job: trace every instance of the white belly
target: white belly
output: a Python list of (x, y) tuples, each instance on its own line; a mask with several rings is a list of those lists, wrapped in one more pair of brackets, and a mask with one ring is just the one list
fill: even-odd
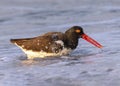
[(58, 56), (67, 55), (73, 50), (64, 48), (63, 50), (57, 53), (47, 53), (42, 51), (38, 52), (34, 52), (36, 51), (22, 49), (25, 53), (27, 55), (28, 59), (41, 58), (43, 58), (51, 56)]
[(57, 53), (47, 53), (43, 51), (35, 52), (36, 51), (28, 50), (24, 49), (24, 46), (20, 46), (15, 43), (19, 48), (21, 48), (22, 51), (27, 55), (28, 59), (41, 58), (43, 58), (51, 56), (58, 56), (67, 55), (73, 50), (69, 49), (68, 49), (64, 47), (64, 43), (60, 40), (56, 41), (56, 43), (61, 44), (62, 47), (63, 45), (63, 50), (62, 50)]

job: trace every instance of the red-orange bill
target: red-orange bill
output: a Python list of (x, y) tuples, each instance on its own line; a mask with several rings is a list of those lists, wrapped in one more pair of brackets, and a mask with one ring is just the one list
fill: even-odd
[(82, 37), (83, 39), (89, 42), (95, 46), (99, 48), (100, 48), (104, 47), (99, 43), (87, 35), (85, 34), (83, 34)]

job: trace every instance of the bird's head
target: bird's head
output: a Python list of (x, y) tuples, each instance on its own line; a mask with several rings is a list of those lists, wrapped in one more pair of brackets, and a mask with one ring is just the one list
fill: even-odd
[(65, 35), (66, 33), (69, 38), (73, 38), (77, 39), (81, 38), (89, 42), (95, 46), (99, 48), (102, 48), (103, 46), (93, 39), (84, 33), (83, 28), (79, 26), (74, 26), (72, 27), (65, 32)]

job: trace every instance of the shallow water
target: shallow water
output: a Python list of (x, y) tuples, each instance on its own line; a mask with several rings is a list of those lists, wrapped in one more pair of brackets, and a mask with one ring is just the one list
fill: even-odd
[[(120, 53), (120, 23), (119, 25), (120, 19), (120, 1), (118, 0), (59, 0), (61, 1), (53, 0), (19, 0), (21, 1), (13, 0), (2, 0), (0, 4), (0, 62), (0, 86), (120, 86), (120, 61), (120, 57), (119, 59)], [(9, 42), (9, 39), (14, 38), (18, 38), (33, 37), (44, 33), (50, 31), (60, 31), (64, 32), (65, 30), (74, 25), (81, 25), (84, 29), (87, 34), (101, 43), (105, 47), (102, 49), (98, 49), (81, 39), (79, 40), (79, 44), (76, 50), (75, 50), (68, 56), (64, 56), (57, 58), (47, 58), (43, 59), (27, 60), (23, 52), (18, 48)]]

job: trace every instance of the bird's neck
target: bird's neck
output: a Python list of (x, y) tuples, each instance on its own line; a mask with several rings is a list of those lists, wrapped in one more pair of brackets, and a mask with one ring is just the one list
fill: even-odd
[(77, 47), (78, 43), (78, 37), (74, 35), (68, 35), (66, 36), (67, 38), (67, 47), (73, 49), (75, 49)]

